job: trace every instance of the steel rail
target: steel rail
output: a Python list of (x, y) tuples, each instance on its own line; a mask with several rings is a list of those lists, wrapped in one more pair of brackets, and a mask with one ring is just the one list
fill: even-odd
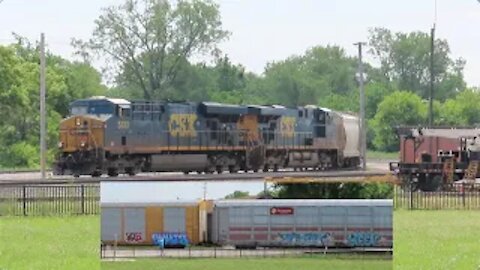
[(59, 178), (54, 178), (42, 181), (40, 178), (30, 179), (6, 180), (0, 180), (0, 185), (32, 185), (41, 184), (45, 185), (52, 184), (82, 184), (106, 182), (125, 182), (129, 181), (150, 182), (195, 182), (216, 181), (220, 182), (231, 181), (259, 181), (285, 183), (311, 183), (315, 182), (322, 183), (339, 183), (356, 182), (360, 183), (365, 182), (392, 182), (394, 176), (383, 170), (369, 171), (360, 171), (318, 171), (296, 172), (277, 172), (255, 173), (219, 174), (195, 174), (191, 175), (173, 174), (169, 174), (142, 176), (103, 177), (96, 178), (86, 177), (75, 178), (71, 177)]

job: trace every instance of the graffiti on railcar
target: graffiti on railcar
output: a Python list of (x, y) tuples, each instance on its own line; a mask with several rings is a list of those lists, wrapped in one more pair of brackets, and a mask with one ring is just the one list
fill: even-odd
[(374, 232), (354, 232), (356, 233), (352, 233), (347, 236), (348, 245), (353, 246), (360, 246), (364, 247), (377, 246), (378, 243), (380, 239), (381, 238), (379, 234)]
[(184, 233), (154, 233), (152, 236), (152, 240), (154, 244), (160, 247), (177, 246), (188, 246), (189, 242), (187, 235)]
[(143, 241), (143, 233), (139, 232), (128, 232), (124, 235), (126, 236), (125, 241), (128, 243), (138, 243)]
[(333, 243), (333, 239), (332, 235), (328, 232), (310, 233), (298, 233), (292, 232), (294, 233), (280, 233), (279, 236), (282, 242), (284, 242), (292, 244), (318, 244), (322, 245), (327, 246)]

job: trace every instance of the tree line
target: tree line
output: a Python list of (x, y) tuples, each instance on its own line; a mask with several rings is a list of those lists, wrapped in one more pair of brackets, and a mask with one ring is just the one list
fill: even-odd
[[(49, 161), (53, 159), (57, 141), (59, 120), (68, 115), (68, 104), (75, 99), (99, 95), (132, 99), (150, 99), (203, 101), (207, 100), (238, 104), (281, 104), (287, 106), (295, 106), (311, 104), (355, 114), (359, 109), (359, 92), (355, 76), (358, 64), (356, 56), (347, 55), (344, 48), (334, 45), (312, 47), (301, 54), (267, 64), (262, 74), (249, 73), (242, 64), (233, 63), (229, 56), (220, 51), (219, 44), (227, 39), (231, 33), (223, 27), (218, 4), (208, 0), (175, 1), (141, 0), (125, 0), (123, 4), (106, 7), (95, 21), (95, 27), (89, 40), (72, 39), (72, 43), (80, 60), (72, 61), (49, 52), (47, 56), (47, 92)], [(424, 125), (427, 121), (428, 96), (430, 73), (430, 35), (425, 32), (396, 32), (383, 28), (371, 28), (368, 37), (368, 53), (376, 64), (366, 64), (366, 114), (368, 121), (368, 148), (382, 151), (398, 151), (398, 140), (393, 127), (403, 125)], [(39, 129), (38, 66), (39, 58), (37, 45), (16, 34), (17, 43), (0, 47), (0, 112), (2, 116), (0, 123), (0, 167), (35, 167), (38, 162)], [(436, 38), (433, 68), (435, 83), (434, 119), (436, 125), (474, 125), (480, 122), (479, 94), (476, 88), (468, 87), (463, 76), (465, 60), (452, 58), (447, 40)], [(100, 72), (91, 65), (95, 59), (102, 59), (106, 63)], [(205, 61), (192, 60), (199, 58), (210, 59)]]

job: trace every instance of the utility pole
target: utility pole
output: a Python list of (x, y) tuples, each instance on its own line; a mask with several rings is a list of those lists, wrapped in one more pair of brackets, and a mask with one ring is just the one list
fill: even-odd
[(366, 133), (365, 110), (365, 97), (364, 82), (364, 78), (362, 58), (362, 46), (367, 44), (364, 42), (358, 42), (353, 44), (358, 46), (358, 77), (360, 96), (360, 116), (359, 127), (360, 133), (359, 139), (360, 153), (362, 164), (362, 169), (366, 171)]
[(435, 25), (434, 23), (431, 29), (431, 42), (430, 63), (430, 79), (429, 100), (429, 127), (433, 127), (434, 116), (433, 113), (433, 102), (434, 82), (435, 78), (434, 69), (434, 50), (435, 30)]
[(46, 93), (45, 70), (46, 63), (45, 56), (45, 40), (44, 33), (42, 33), (40, 43), (40, 154), (41, 176), (42, 180), (45, 180), (46, 176), (46, 171), (45, 173), (46, 165), (46, 108), (45, 97)]

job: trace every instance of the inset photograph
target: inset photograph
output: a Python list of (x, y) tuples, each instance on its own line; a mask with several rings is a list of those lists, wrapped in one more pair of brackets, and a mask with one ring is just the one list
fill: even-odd
[[(282, 260), (314, 258), (319, 260), (306, 262), (320, 265), (352, 262), (362, 258), (362, 264), (379, 264), (386, 268), (377, 269), (391, 269), (392, 264), (393, 238), (393, 201), (388, 199), (269, 199), (252, 196), (233, 199), (229, 195), (227, 186), (234, 187), (235, 183), (202, 183), (215, 190), (214, 186), (222, 185), (225, 195), (220, 198), (195, 198), (175, 197), (175, 185), (185, 185), (186, 183), (136, 182), (105, 182), (101, 183), (101, 259), (109, 269), (115, 269), (115, 263), (123, 263), (133, 260), (131, 265), (140, 264), (167, 262), (180, 259), (202, 258), (208, 261), (219, 259), (236, 261), (240, 259), (257, 260), (261, 263), (265, 263), (274, 258)], [(120, 196), (126, 192), (130, 192), (130, 196)]]

